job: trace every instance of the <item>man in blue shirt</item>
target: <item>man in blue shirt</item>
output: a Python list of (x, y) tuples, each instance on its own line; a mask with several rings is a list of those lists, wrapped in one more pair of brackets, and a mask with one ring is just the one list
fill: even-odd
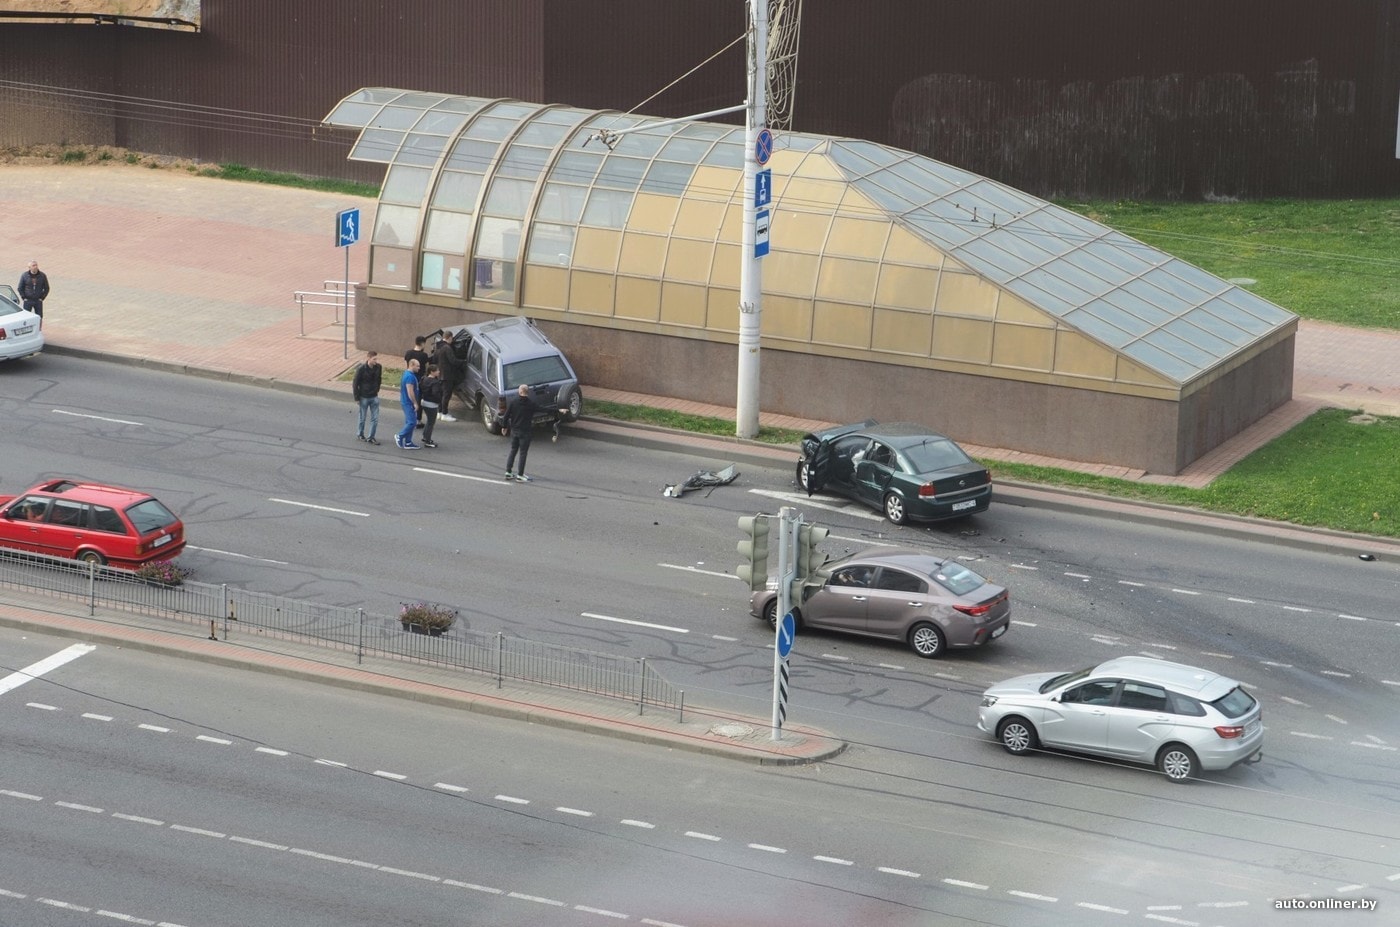
[(412, 440), (420, 407), (420, 398), (418, 374), (419, 362), (415, 357), (406, 361), (406, 366), (400, 384), (400, 400), (405, 419), (405, 426), (396, 436), (396, 445), (402, 449), (420, 449)]

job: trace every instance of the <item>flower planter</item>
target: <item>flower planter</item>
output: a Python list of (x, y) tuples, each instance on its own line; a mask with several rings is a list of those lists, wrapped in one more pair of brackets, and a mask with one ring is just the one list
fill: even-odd
[(409, 622), (401, 622), (403, 629), (412, 633), (421, 634), (437, 637), (443, 634), (445, 628)]

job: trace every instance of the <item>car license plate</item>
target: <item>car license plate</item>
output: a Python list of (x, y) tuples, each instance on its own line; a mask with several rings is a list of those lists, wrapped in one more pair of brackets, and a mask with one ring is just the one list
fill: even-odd
[(1005, 633), (1008, 627), (1004, 625), (994, 630), (991, 636), (994, 639), (999, 637)]
[(152, 547), (157, 548), (169, 543), (172, 539), (172, 535), (165, 535), (153, 541)]
[(1245, 735), (1248, 736), (1252, 735), (1258, 731), (1261, 725), (1261, 721), (1258, 718), (1246, 724)]
[(17, 336), (31, 334), (35, 328), (31, 325), (14, 329), (14, 334)]
[(951, 507), (951, 511), (959, 511), (975, 507), (978, 501), (974, 499), (955, 503)]

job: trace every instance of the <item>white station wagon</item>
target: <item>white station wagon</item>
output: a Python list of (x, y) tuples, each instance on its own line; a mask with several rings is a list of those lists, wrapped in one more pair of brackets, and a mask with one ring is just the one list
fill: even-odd
[(7, 284), (0, 284), (0, 361), (19, 359), (40, 353), (44, 346), (41, 319), (37, 314), (24, 308), (15, 289)]

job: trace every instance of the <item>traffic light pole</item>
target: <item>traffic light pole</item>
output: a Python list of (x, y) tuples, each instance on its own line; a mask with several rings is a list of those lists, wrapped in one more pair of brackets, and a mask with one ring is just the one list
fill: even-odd
[(775, 625), (773, 701), (772, 714), (772, 738), (775, 742), (781, 738), (781, 728), (785, 718), (788, 687), (788, 667), (787, 652), (790, 647), (784, 647), (785, 619), (792, 609), (791, 587), (796, 561), (796, 541), (799, 519), (794, 508), (785, 506), (780, 509), (779, 520), (778, 557), (778, 607)]

